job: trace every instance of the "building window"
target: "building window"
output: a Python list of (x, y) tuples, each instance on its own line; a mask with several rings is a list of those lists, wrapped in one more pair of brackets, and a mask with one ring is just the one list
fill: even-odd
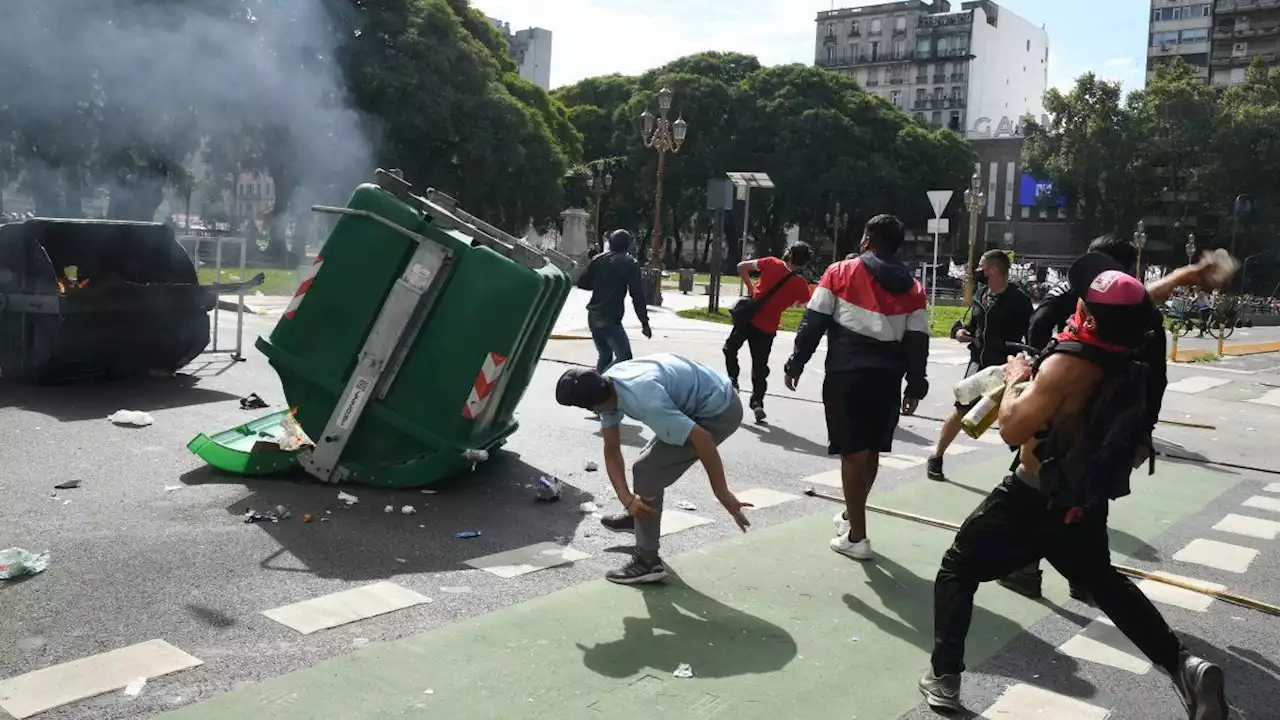
[(939, 56), (944, 57), (949, 55), (951, 51), (951, 39), (946, 37), (945, 37), (938, 40), (937, 48)]
[(923, 88), (917, 88), (915, 99), (917, 106), (921, 106), (926, 102), (927, 96), (927, 91)]
[(964, 91), (963, 86), (953, 86), (951, 89), (951, 98), (958, 100), (963, 99)]
[(831, 47), (825, 47), (826, 57), (826, 61), (832, 64), (835, 60), (835, 48)]
[(1230, 70), (1229, 80), (1231, 84), (1238, 84), (1244, 82), (1247, 69), (1245, 68), (1234, 68)]
[(871, 21), (870, 34), (877, 35), (882, 33), (883, 20), (878, 18)]
[(900, 83), (903, 77), (903, 66), (894, 64), (896, 65), (891, 66), (889, 80)]
[(1194, 43), (1207, 42), (1209, 39), (1209, 32), (1207, 28), (1201, 28), (1197, 29), (1190, 29), (1181, 31), (1180, 40), (1181, 43)]
[(877, 60), (879, 55), (879, 41), (872, 41), (870, 44), (870, 58), (873, 62)]
[(858, 57), (859, 53), (859, 47), (857, 43), (850, 43), (850, 55), (855, 61)]
[(954, 45), (956, 54), (966, 54), (968, 49), (968, 38), (964, 36), (956, 36), (954, 39)]
[(960, 132), (961, 127), (960, 124), (960, 112), (954, 111), (950, 113), (949, 126), (950, 129), (956, 132)]
[(924, 113), (915, 113), (914, 117), (916, 121), (922, 124), (926, 123), (926, 118)]
[(901, 109), (902, 105), (902, 94), (900, 90), (892, 90), (890, 94), (890, 98), (892, 105), (896, 108)]
[(894, 27), (897, 34), (905, 33), (907, 26), (907, 18), (904, 16), (895, 17), (895, 21)]
[(905, 41), (900, 39), (893, 40), (893, 52), (895, 58), (900, 59), (904, 57), (905, 53)]
[(1176, 31), (1164, 31), (1151, 34), (1151, 46), (1154, 47), (1177, 44), (1179, 39), (1179, 33)]
[(916, 54), (920, 58), (928, 58), (930, 54), (930, 40), (927, 38), (920, 38), (917, 42)]
[(1026, 52), (1030, 52), (1031, 48), (1031, 44), (1030, 39), (1026, 39)]
[(859, 21), (852, 21), (850, 25), (850, 36), (856, 36), (860, 34), (859, 25)]
[(835, 31), (835, 27), (834, 23), (828, 23), (826, 27), (826, 34), (829, 36), (834, 35)]
[(935, 111), (931, 113), (930, 125), (934, 127), (940, 127), (942, 123), (942, 115), (940, 111)]
[(1232, 57), (1238, 58), (1247, 56), (1248, 52), (1248, 42), (1235, 42), (1232, 47)]

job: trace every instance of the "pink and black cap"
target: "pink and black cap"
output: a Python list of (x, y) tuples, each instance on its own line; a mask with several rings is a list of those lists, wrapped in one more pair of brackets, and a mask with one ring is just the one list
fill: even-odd
[(1130, 347), (1140, 344), (1153, 323), (1154, 305), (1141, 281), (1125, 272), (1119, 262), (1108, 256), (1097, 252), (1084, 254), (1070, 269), (1068, 275), (1071, 286), (1082, 300), (1089, 312), (1096, 320), (1098, 337), (1104, 341)]

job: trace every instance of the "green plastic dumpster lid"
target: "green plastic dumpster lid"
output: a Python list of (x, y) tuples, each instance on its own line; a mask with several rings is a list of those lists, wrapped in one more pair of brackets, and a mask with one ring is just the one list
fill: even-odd
[(232, 474), (252, 476), (282, 473), (296, 466), (301, 449), (293, 450), (282, 450), (278, 441), (286, 434), (282, 424), (291, 412), (286, 410), (262, 417), (245, 424), (209, 436), (201, 433), (188, 444), (188, 449), (215, 469)]

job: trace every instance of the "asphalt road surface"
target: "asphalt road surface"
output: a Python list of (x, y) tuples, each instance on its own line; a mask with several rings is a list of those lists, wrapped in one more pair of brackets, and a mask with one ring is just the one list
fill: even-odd
[[(774, 382), (767, 400), (769, 425), (746, 424), (722, 448), (731, 487), (777, 503), (752, 511), (753, 529), (743, 536), (713, 500), (702, 471), (695, 469), (669, 492), (667, 508), (684, 501), (693, 527), (664, 536), (664, 554), (680, 579), (655, 593), (601, 583), (630, 538), (605, 532), (580, 504), (616, 509), (604, 472), (586, 472), (584, 461), (601, 462), (599, 432), (584, 412), (555, 405), (553, 382), (568, 364), (594, 362), (589, 340), (552, 341), (520, 408), (521, 427), (501, 453), (433, 493), (321, 485), (304, 477), (251, 480), (216, 475), (184, 448), (197, 433), (229, 428), (271, 410), (240, 411), (238, 399), (255, 392), (279, 409), (284, 401), (277, 376), (250, 342), (275, 319), (249, 318), (246, 363), (208, 355), (173, 380), (36, 389), (0, 382), (0, 546), (52, 551), (49, 570), (23, 582), (0, 584), (0, 708), (13, 677), (160, 639), (203, 664), (157, 677), (144, 666), (156, 658), (120, 660), (110, 672), (151, 676), (137, 696), (113, 691), (44, 712), (39, 718), (242, 717), (337, 718), (452, 715), (456, 717), (782, 717), (861, 718), (928, 717), (913, 686), (928, 664), (931, 581), (949, 534), (915, 523), (876, 517), (871, 532), (880, 560), (858, 565), (827, 550), (833, 506), (800, 493), (838, 467), (825, 453), (819, 355), (793, 395)], [(1165, 406), (1161, 448), (1188, 460), (1159, 463), (1156, 477), (1136, 479), (1134, 496), (1115, 504), (1113, 545), (1118, 561), (1208, 582), (1280, 604), (1280, 461), (1273, 446), (1280, 415), (1280, 360), (1269, 354), (1173, 368)], [(1056, 717), (1172, 718), (1181, 712), (1167, 680), (1097, 622), (1097, 611), (1067, 598), (1065, 583), (1049, 572), (1044, 602), (1029, 602), (992, 585), (980, 591), (965, 688), (966, 706), (989, 717), (1027, 717), (1028, 708), (1065, 708)], [(1009, 465), (1007, 448), (962, 437), (947, 464), (953, 483), (925, 481), (922, 465), (964, 366), (964, 349), (938, 340), (929, 366), (933, 390), (915, 418), (904, 420), (873, 501), (958, 523)], [(1280, 619), (1198, 596), (1164, 592), (1159, 605), (1192, 648), (1225, 666), (1231, 702), (1240, 718), (1273, 718), (1280, 691)], [(386, 581), (431, 601), (306, 635), (268, 618), (264, 611)], [(636, 353), (674, 351), (717, 364), (727, 328), (686, 321), (659, 310), (652, 341), (632, 332)], [(463, 563), (539, 543), (569, 547), (587, 557), (559, 567), (504, 578)], [(119, 409), (147, 410), (157, 422), (142, 430), (113, 427), (104, 417)], [(543, 474), (565, 480), (559, 503), (535, 503), (532, 482)], [(243, 513), (287, 504), (294, 516), (279, 523), (244, 524)], [(26, 682), (18, 700), (38, 705), (59, 693), (47, 683)], [(558, 330), (568, 333), (585, 327), (576, 292)], [(632, 458), (650, 433), (628, 422), (623, 439)], [(775, 343), (774, 366), (779, 368), (793, 338), (783, 333)], [(693, 679), (672, 677), (680, 662), (692, 665)], [(338, 500), (339, 488), (360, 498), (350, 509)], [(69, 478), (82, 481), (76, 490), (53, 490)], [(672, 306), (702, 302), (668, 293)], [(384, 513), (410, 503), (417, 514)]]

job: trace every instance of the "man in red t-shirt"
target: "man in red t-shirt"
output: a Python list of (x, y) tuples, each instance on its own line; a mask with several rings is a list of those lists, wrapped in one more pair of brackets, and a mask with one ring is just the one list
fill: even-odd
[[(812, 251), (809, 245), (799, 242), (790, 245), (781, 259), (768, 257), (740, 262), (737, 267), (743, 283), (757, 303), (774, 288), (778, 287), (746, 323), (736, 323), (724, 347), (727, 372), (736, 391), (738, 385), (739, 370), (738, 353), (744, 343), (748, 344), (752, 362), (752, 392), (749, 406), (753, 411), (757, 422), (764, 422), (766, 415), (763, 406), (769, 372), (768, 361), (774, 339), (779, 328), (782, 313), (789, 307), (806, 304), (810, 297), (809, 287), (806, 279), (798, 274), (812, 259)], [(759, 272), (759, 281), (753, 283), (749, 275), (754, 272)]]

